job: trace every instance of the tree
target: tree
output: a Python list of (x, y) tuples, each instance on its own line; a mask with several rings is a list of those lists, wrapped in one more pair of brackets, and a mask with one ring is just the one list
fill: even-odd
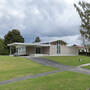
[(86, 40), (90, 41), (90, 3), (85, 2), (81, 1), (83, 2), (79, 2), (77, 6), (77, 4), (74, 4), (75, 7), (78, 12), (79, 15), (81, 19), (81, 27), (80, 31), (81, 35), (83, 38), (83, 42), (85, 45), (85, 40)]
[(67, 45), (67, 43), (65, 41), (61, 40), (57, 40), (57, 42), (58, 42), (62, 45)]
[(81, 20), (81, 27), (80, 31), (81, 35), (83, 38), (83, 43), (86, 49), (86, 55), (87, 53), (87, 48), (86, 41), (90, 41), (90, 3), (85, 2), (81, 1), (83, 2), (79, 2), (77, 6), (77, 4), (74, 4), (75, 7), (78, 12), (79, 15)]
[(16, 42), (20, 42), (23, 43), (24, 41), (24, 39), (22, 35), (21, 35), (19, 30), (15, 29), (13, 29), (13, 30), (8, 32), (4, 37), (4, 40), (6, 45), (12, 43)]
[(4, 40), (0, 38), (0, 55), (7, 55), (8, 53), (8, 48), (7, 50), (5, 43), (4, 45)]
[[(7, 43), (8, 44), (16, 42), (20, 42), (23, 43), (24, 41), (24, 39), (19, 30), (15, 29), (13, 29), (13, 30), (8, 32), (4, 37), (4, 42), (7, 47)], [(16, 51), (15, 47), (13, 45), (12, 49), (12, 53), (15, 53)], [(9, 47), (6, 48), (9, 50)]]
[(35, 40), (35, 42), (40, 42), (41, 41), (39, 37), (36, 37)]

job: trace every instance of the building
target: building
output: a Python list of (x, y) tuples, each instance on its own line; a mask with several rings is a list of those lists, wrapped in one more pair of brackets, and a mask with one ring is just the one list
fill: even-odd
[(79, 55), (86, 55), (90, 56), (90, 42), (87, 42), (86, 45), (75, 45), (76, 48), (77, 46), (79, 53)]
[(87, 42), (87, 47), (90, 54), (90, 42)]
[(73, 46), (67, 46), (65, 42), (63, 42), (60, 40), (56, 41), (42, 43), (16, 43), (8, 44), (8, 45), (10, 48), (10, 54), (12, 54), (12, 47), (14, 46), (16, 49), (16, 53), (15, 54), (19, 56), (19, 55), (34, 56), (74, 56), (78, 55), (78, 48)]

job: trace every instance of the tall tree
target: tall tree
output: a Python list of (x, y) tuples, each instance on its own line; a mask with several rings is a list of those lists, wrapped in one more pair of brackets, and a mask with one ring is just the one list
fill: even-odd
[(35, 42), (40, 42), (41, 41), (39, 37), (36, 37), (35, 40)]
[(4, 40), (6, 45), (11, 43), (18, 42), (22, 42), (23, 44), (24, 40), (24, 39), (19, 30), (15, 29), (13, 29), (13, 30), (8, 32), (4, 37)]
[(83, 2), (79, 2), (77, 6), (77, 4), (74, 4), (75, 7), (78, 12), (79, 15), (81, 19), (81, 27), (80, 31), (81, 35), (83, 38), (83, 43), (85, 46), (85, 40), (90, 41), (90, 3), (85, 2), (81, 1)]

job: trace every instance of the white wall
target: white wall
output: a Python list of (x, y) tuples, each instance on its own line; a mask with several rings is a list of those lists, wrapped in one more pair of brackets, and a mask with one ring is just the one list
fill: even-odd
[(50, 48), (50, 55), (53, 56), (77, 56), (78, 54), (78, 48), (74, 47), (62, 46), (61, 45), (60, 51), (61, 49), (60, 54), (57, 54), (57, 45), (51, 45)]
[(57, 46), (55, 45), (51, 45), (50, 48), (50, 55), (57, 55)]
[(78, 55), (78, 48), (74, 47), (62, 46), (61, 47), (61, 55), (67, 56), (71, 56), (74, 55), (74, 56)]

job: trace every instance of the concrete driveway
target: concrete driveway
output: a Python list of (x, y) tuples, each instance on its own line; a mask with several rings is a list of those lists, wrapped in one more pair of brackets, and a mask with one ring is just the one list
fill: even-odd
[(39, 57), (30, 57), (29, 59), (43, 65), (50, 66), (57, 68), (60, 68), (60, 71), (62, 69), (63, 70), (74, 69), (75, 67), (61, 64), (55, 61), (49, 60), (45, 58)]
[(80, 67), (76, 66), (71, 66), (62, 64), (55, 61), (46, 59), (47, 58), (39, 57), (28, 57), (29, 59), (43, 65), (46, 65), (58, 68), (63, 71), (70, 71), (84, 73), (85, 74), (89, 74), (90, 76), (90, 70), (84, 69)]

